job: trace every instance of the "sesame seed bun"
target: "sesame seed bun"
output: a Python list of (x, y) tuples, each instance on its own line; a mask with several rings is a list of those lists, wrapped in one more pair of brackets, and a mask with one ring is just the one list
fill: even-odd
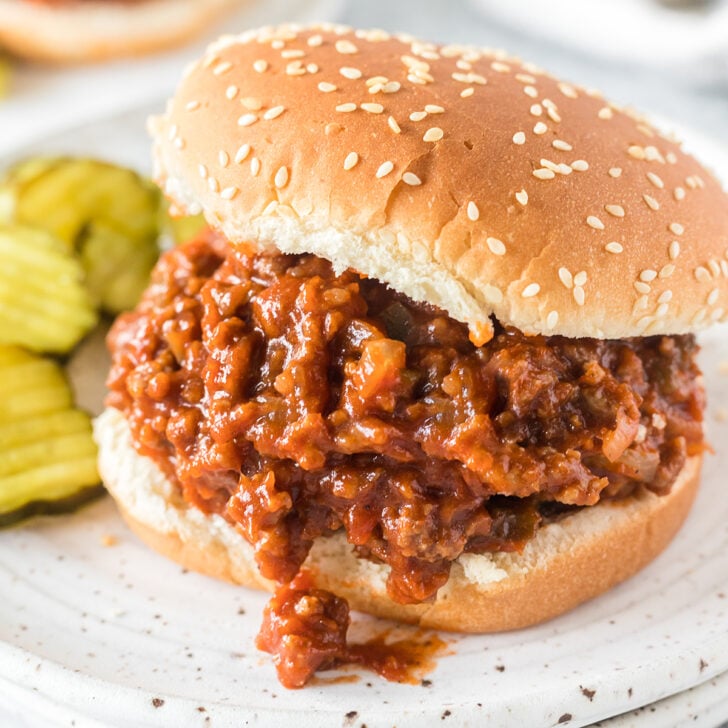
[(19, 57), (61, 63), (103, 60), (116, 57), (138, 55), (180, 44), (198, 35), (228, 9), (241, 3), (241, 0), (69, 0), (51, 5), (24, 0), (0, 0), (0, 45)]
[(641, 117), (601, 98), (597, 93), (565, 83), (520, 60), (478, 48), (427, 44), (410, 37), (331, 26), (304, 28), (285, 26), (220, 39), (186, 74), (165, 115), (152, 120), (158, 180), (183, 211), (200, 211), (233, 242), (252, 241), (290, 253), (310, 252), (383, 281), (416, 300), (433, 303), (470, 326), (476, 343), (488, 339), (491, 315), (526, 332), (607, 338), (689, 332), (728, 318), (728, 196), (709, 172)]
[[(464, 554), (454, 563), (450, 578), (433, 603), (406, 606), (393, 602), (386, 594), (387, 567), (358, 558), (342, 534), (316, 541), (305, 565), (312, 572), (316, 585), (346, 598), (354, 609), (431, 628), (470, 632), (489, 632), (520, 628), (552, 618), (603, 592), (634, 574), (655, 558), (671, 540), (683, 522), (693, 501), (699, 480), (701, 457), (689, 458), (668, 496), (644, 492), (623, 502), (604, 502), (541, 528), (520, 554), (506, 553), (480, 555)], [(275, 585), (258, 574), (252, 547), (233, 526), (218, 515), (207, 515), (186, 503), (179, 492), (151, 459), (140, 455), (134, 449), (128, 424), (120, 412), (108, 408), (95, 422), (95, 436), (100, 448), (99, 470), (129, 527), (153, 549), (190, 569), (234, 583), (271, 591)]]

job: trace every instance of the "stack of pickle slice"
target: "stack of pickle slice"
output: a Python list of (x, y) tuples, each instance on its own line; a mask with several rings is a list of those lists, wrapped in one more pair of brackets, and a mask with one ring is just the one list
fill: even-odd
[(70, 509), (101, 491), (89, 415), (74, 406), (73, 396), (63, 369), (64, 360), (105, 315), (112, 316), (134, 307), (146, 285), (159, 253), (160, 240), (199, 229), (201, 221), (171, 221), (157, 187), (131, 170), (96, 160), (77, 158), (33, 158), (15, 165), (0, 181), (0, 527), (36, 513), (53, 513)]

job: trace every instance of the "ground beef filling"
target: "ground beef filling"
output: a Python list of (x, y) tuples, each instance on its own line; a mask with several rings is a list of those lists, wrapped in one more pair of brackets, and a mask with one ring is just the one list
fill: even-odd
[(290, 582), (299, 570), (314, 540), (343, 529), (360, 556), (390, 565), (388, 592), (401, 604), (428, 600), (447, 581), (452, 561), (462, 553), (520, 550), (543, 520), (645, 487), (660, 494), (668, 492), (688, 456), (702, 451), (702, 396), (695, 359), (696, 345), (692, 336), (660, 336), (612, 341), (531, 336), (496, 323), (495, 338), (478, 348), (469, 341), (467, 327), (433, 306), (418, 303), (350, 270), (336, 276), (328, 262), (314, 256), (258, 255), (247, 249), (232, 250), (221, 238), (208, 234), (165, 255), (156, 268), (153, 283), (135, 312), (120, 317), (109, 336), (113, 357), (109, 403), (124, 412), (140, 453), (152, 457), (178, 486), (187, 502), (232, 521), (253, 546), (261, 574), (280, 583)]

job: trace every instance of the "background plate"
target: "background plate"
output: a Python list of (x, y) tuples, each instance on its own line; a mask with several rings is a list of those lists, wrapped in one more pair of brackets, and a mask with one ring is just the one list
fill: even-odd
[[(666, 552), (640, 575), (599, 598), (550, 623), (518, 632), (487, 636), (453, 637), (452, 654), (440, 658), (428, 684), (414, 687), (387, 683), (363, 672), (354, 682), (330, 683), (333, 673), (303, 691), (288, 692), (277, 684), (271, 662), (252, 647), (266, 596), (191, 574), (146, 549), (126, 529), (108, 498), (72, 516), (38, 520), (0, 534), (0, 724), (16, 726), (47, 724), (150, 726), (155, 725), (367, 726), (478, 725), (502, 726), (581, 725), (638, 707), (710, 679), (728, 669), (728, 507), (724, 484), (728, 465), (728, 333), (724, 327), (703, 337), (702, 361), (710, 399), (707, 420), (708, 438), (718, 452), (706, 459), (703, 485), (687, 524)], [(32, 145), (33, 151), (95, 154), (144, 169), (149, 168), (144, 109)], [(85, 401), (98, 404), (98, 386), (107, 364), (101, 348), (92, 342), (73, 364), (74, 378)], [(716, 167), (728, 171), (724, 150), (693, 136), (690, 142)]]

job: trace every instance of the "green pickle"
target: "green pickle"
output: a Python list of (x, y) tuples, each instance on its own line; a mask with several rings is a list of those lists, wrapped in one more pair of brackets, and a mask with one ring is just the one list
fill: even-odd
[(148, 282), (149, 275), (158, 255), (160, 193), (154, 185), (130, 170), (92, 159), (52, 158), (33, 158), (20, 163), (10, 170), (0, 188), (0, 219), (45, 230), (63, 242), (69, 251), (75, 251), (82, 260), (89, 289), (97, 306), (112, 315), (133, 307)]
[(96, 464), (96, 447), (92, 437), (90, 416), (74, 407), (71, 390), (60, 365), (53, 361), (12, 346), (0, 346), (0, 526), (9, 525), (32, 514), (61, 512), (72, 509), (102, 492)]
[(41, 352), (67, 353), (96, 325), (98, 317), (90, 296), (84, 284), (84, 273), (80, 262), (68, 253), (63, 244), (51, 235), (41, 230), (13, 225), (0, 225), (0, 344), (14, 344)]

